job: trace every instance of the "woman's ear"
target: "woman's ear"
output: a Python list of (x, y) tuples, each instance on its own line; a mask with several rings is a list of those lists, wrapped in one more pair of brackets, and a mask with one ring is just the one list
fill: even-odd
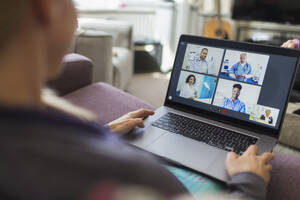
[(39, 24), (43, 26), (45, 25), (45, 26), (49, 25), (53, 23), (56, 23), (55, 20), (57, 18), (58, 12), (57, 14), (58, 9), (56, 9), (60, 6), (56, 5), (60, 3), (58, 2), (63, 0), (31, 0), (33, 5), (32, 8), (33, 15)]

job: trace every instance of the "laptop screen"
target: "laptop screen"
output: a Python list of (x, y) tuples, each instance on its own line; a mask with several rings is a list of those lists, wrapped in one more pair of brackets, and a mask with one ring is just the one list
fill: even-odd
[[(273, 129), (278, 130), (280, 126), (286, 106), (293, 79), (298, 61), (298, 57), (294, 55), (285, 55), (272, 51), (272, 47), (267, 47), (242, 43), (225, 41), (196, 37), (192, 40), (187, 39), (193, 36), (183, 36), (180, 40), (168, 92), (166, 101), (170, 101), (185, 105), (219, 115), (225, 118), (241, 120), (248, 123)], [(276, 51), (280, 49), (276, 47)]]

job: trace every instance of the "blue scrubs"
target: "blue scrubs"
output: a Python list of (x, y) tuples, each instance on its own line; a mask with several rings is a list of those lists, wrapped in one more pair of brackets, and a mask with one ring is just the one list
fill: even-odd
[[(250, 64), (248, 63), (245, 64), (244, 67), (242, 66), (240, 62), (239, 62), (235, 64), (230, 68), (229, 72), (230, 74), (234, 74), (236, 76), (240, 76), (244, 74), (249, 75), (251, 73), (252, 69)], [(244, 78), (236, 78), (236, 80), (242, 81), (246, 81), (248, 79)]]
[(232, 110), (239, 112), (244, 113), (246, 112), (245, 105), (245, 104), (238, 99), (237, 98), (235, 102), (233, 102), (231, 98), (225, 98), (223, 104), (223, 108), (224, 108)]

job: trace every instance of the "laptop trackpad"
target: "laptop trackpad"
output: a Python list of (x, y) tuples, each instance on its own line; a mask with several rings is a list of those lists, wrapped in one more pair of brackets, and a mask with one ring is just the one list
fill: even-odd
[(205, 144), (199, 142), (180, 135), (170, 133), (166, 133), (153, 143), (147, 147), (147, 150), (153, 153), (177, 162), (186, 166), (194, 169), (200, 171), (205, 171), (211, 164), (217, 155), (213, 153), (216, 149), (209, 146)]
[[(162, 130), (152, 126), (151, 126), (146, 130), (150, 132), (141, 133), (143, 132), (133, 132), (124, 136), (124, 139), (129, 143), (133, 145), (144, 149), (164, 134), (167, 131), (162, 131)], [(138, 131), (142, 129), (137, 129)]]

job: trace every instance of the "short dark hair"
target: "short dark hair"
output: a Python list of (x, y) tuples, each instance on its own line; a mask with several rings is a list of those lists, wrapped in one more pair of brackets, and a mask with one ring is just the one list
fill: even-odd
[(233, 86), (233, 90), (234, 88), (238, 88), (240, 91), (242, 88), (243, 87), (239, 84), (234, 84)]
[(208, 49), (207, 48), (203, 48), (201, 51), (201, 52), (205, 50), (208, 51)]
[(196, 77), (192, 74), (190, 75), (186, 78), (186, 83), (188, 83), (190, 78), (193, 77), (194, 77), (194, 81), (193, 84), (197, 83), (196, 82)]

